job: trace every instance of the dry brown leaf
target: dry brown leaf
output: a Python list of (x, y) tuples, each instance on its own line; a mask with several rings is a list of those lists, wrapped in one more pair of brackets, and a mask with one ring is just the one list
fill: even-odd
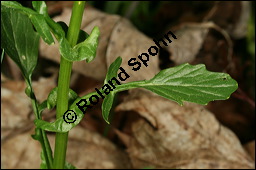
[[(89, 131), (78, 126), (70, 131), (69, 135), (69, 139), (67, 153), (67, 161), (74, 165), (78, 168), (95, 168), (100, 169), (127, 168), (131, 168), (131, 164), (129, 160), (128, 155), (123, 151), (119, 149), (112, 143), (105, 138), (95, 132)], [(9, 168), (13, 169), (20, 168), (25, 169), (29, 168), (38, 169), (40, 166), (41, 161), (40, 158), (41, 147), (38, 141), (33, 140), (30, 135), (34, 133), (34, 129), (30, 129), (30, 131), (26, 133), (18, 134), (14, 137), (8, 140), (2, 145), (2, 149), (1, 153), (2, 157), (2, 168)], [(52, 147), (54, 150), (54, 135), (48, 135), (49, 140)]]
[(28, 97), (27, 97), (25, 93), (25, 89), (26, 87), (25, 82), (21, 81), (17, 82), (17, 81), (13, 82), (10, 82), (2, 83), (1, 90), (1, 128), (5, 129), (9, 129), (13, 128), (18, 127), (26, 121), (32, 109), (30, 106), (30, 101)]
[(158, 168), (253, 168), (253, 162), (243, 149), (237, 137), (229, 130), (220, 124), (212, 114), (201, 106), (196, 104), (187, 103), (182, 107), (177, 104), (176, 103), (150, 93), (139, 90), (135, 90), (132, 94), (129, 99), (117, 107), (117, 111), (125, 111), (132, 110), (138, 112), (141, 116), (145, 118), (135, 122), (132, 126), (133, 135), (134, 137), (128, 147), (128, 151), (134, 167), (141, 168), (148, 166)]
[[(30, 99), (26, 96), (25, 92), (26, 84), (24, 81), (15, 81), (6, 80), (6, 81), (1, 83), (1, 89), (2, 93), (1, 94), (1, 119), (1, 127), (4, 129), (8, 129), (17, 128), (26, 124), (27, 121), (29, 121), (29, 116), (34, 113), (32, 113), (32, 108)], [(47, 99), (49, 93), (56, 85), (54, 80), (55, 76), (54, 77), (48, 78), (41, 78), (37, 81), (32, 83), (33, 88), (38, 101), (41, 102)]]
[(250, 142), (249, 142), (244, 145), (244, 147), (248, 153), (249, 153), (253, 160), (254, 159), (255, 161), (255, 140)]
[(34, 130), (31, 130), (27, 133), (19, 134), (12, 138), (11, 138), (1, 145), (1, 157), (2, 155), (1, 164), (1, 168), (8, 169), (18, 169), (16, 168), (23, 169), (29, 169), (27, 168), (38, 169), (40, 166), (41, 161), (40, 158), (40, 151), (41, 153), (40, 143), (34, 140), (33, 138), (29, 135), (34, 134)]
[(209, 28), (204, 26), (204, 24), (191, 23), (187, 23), (182, 25), (178, 27), (180, 28), (176, 28), (175, 34), (177, 38), (170, 46), (166, 47), (166, 50), (170, 52), (170, 60), (171, 60), (177, 65), (188, 62), (192, 62), (195, 58), (201, 48), (207, 34), (209, 30)]
[(147, 37), (137, 30), (127, 19), (121, 18), (118, 22), (113, 29), (109, 44), (107, 49), (106, 56), (107, 65), (109, 65), (119, 56), (121, 56), (123, 60), (121, 67), (123, 67), (130, 76), (131, 77), (124, 82), (128, 82), (135, 81), (139, 80), (150, 79), (156, 75), (159, 71), (159, 66), (158, 68), (159, 62), (158, 55), (154, 56), (149, 56), (149, 61), (147, 62), (148, 66), (147, 67), (142, 64), (140, 69), (137, 71), (132, 71), (131, 67), (128, 66), (128, 61), (132, 58), (136, 58), (137, 61), (140, 61), (137, 56), (143, 53), (148, 53), (148, 49), (155, 44), (153, 40)]
[[(212, 22), (206, 22), (202, 23), (185, 23), (170, 29), (176, 30), (175, 33), (177, 37), (176, 41), (172, 43), (172, 45), (165, 48), (170, 54), (169, 59), (176, 65), (182, 64), (187, 62), (191, 64), (196, 64), (203, 63), (212, 71), (222, 71), (231, 69), (235, 70), (232, 57), (233, 53), (233, 43), (227, 31), (226, 31), (217, 25)], [(219, 34), (223, 36), (224, 40), (218, 40), (214, 38), (216, 42), (211, 42), (213, 38), (209, 30), (216, 30)], [(225, 54), (218, 57), (214, 55), (217, 52), (223, 51), (224, 50)], [(208, 55), (201, 52), (204, 50), (208, 51)], [(222, 45), (224, 49), (221, 50)], [(210, 50), (209, 49), (210, 45), (211, 46)]]
[[(1, 83), (1, 133), (2, 163), (3, 163), (2, 168), (38, 168), (40, 161), (40, 148), (39, 144), (32, 139), (30, 135), (35, 132), (30, 130), (34, 127), (33, 119), (34, 121), (34, 115), (33, 113), (30, 99), (26, 96), (25, 91), (26, 85), (24, 81), (12, 81), (7, 79)], [(32, 83), (33, 88), (36, 94), (38, 100), (41, 102), (46, 99), (51, 89), (55, 87), (54, 77), (49, 78), (41, 78), (37, 81)], [(27, 161), (32, 159), (32, 162)], [(39, 164), (36, 167), (35, 163)], [(32, 151), (28, 153), (27, 150)]]
[(78, 168), (82, 168), (83, 169), (87, 168), (106, 169), (124, 169), (131, 168), (131, 164), (128, 155), (123, 151), (119, 149), (110, 141), (99, 134), (77, 126), (69, 132), (69, 138), (67, 156), (67, 161), (71, 162), (74, 165)]
[[(91, 63), (86, 63), (85, 61), (73, 62), (73, 70), (78, 72), (82, 74), (96, 79), (101, 81), (104, 80), (107, 70), (108, 66), (119, 56), (123, 57), (122, 67), (126, 70), (130, 77), (127, 81), (132, 81), (152, 78), (155, 74), (159, 72), (158, 65), (158, 55), (150, 58), (149, 65), (148, 67), (142, 66), (140, 70), (136, 72), (130, 70), (132, 68), (128, 68), (127, 61), (131, 58), (136, 58), (142, 53), (147, 52), (148, 48), (154, 44), (153, 40), (147, 37), (136, 29), (128, 20), (120, 17), (116, 15), (110, 15), (99, 11), (92, 8), (87, 8), (84, 13), (82, 24), (81, 28), (86, 32), (90, 33), (94, 26), (98, 26), (100, 30), (100, 35), (99, 44), (96, 57)], [(51, 46), (45, 45), (47, 44), (40, 42), (40, 51), (41, 55), (49, 59), (59, 62), (60, 60), (58, 48), (58, 44)], [(68, 24), (70, 18), (71, 12), (71, 8), (65, 8), (60, 16), (54, 18), (55, 21), (62, 21)]]

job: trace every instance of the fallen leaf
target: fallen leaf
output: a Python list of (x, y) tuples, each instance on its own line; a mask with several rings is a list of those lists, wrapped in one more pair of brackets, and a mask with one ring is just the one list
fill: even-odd
[(250, 142), (249, 142), (244, 145), (245, 150), (249, 153), (252, 159), (255, 160), (255, 140)]
[(34, 130), (31, 129), (29, 132), (15, 135), (14, 137), (9, 139), (1, 145), (1, 157), (2, 155), (1, 164), (1, 168), (8, 169), (29, 169), (27, 168), (38, 169), (40, 166), (41, 161), (40, 158), (40, 151), (41, 153), (40, 143), (34, 140), (30, 135), (34, 133)]
[[(126, 169), (131, 168), (131, 164), (128, 156), (125, 152), (118, 148), (112, 143), (105, 138), (95, 132), (89, 131), (78, 126), (70, 131), (69, 135), (69, 139), (67, 153), (67, 161), (79, 169), (91, 168), (102, 169)], [(12, 138), (3, 143), (1, 147), (2, 151), (2, 168), (15, 169), (29, 169), (27, 168), (39, 169), (41, 161), (40, 158), (41, 147), (38, 141), (36, 141), (29, 135), (34, 134), (34, 128), (31, 128), (28, 132), (24, 133), (18, 134)], [(50, 144), (54, 150), (54, 135), (49, 134), (48, 137)]]
[[(24, 81), (14, 81), (6, 79), (5, 81), (1, 83), (1, 123), (1, 132), (2, 164), (2, 168), (39, 168), (40, 162), (40, 145), (38, 142), (31, 138), (30, 134), (34, 134), (34, 130), (30, 130), (34, 127), (33, 119), (35, 118), (33, 113), (30, 99), (26, 96), (25, 91), (26, 85)], [(41, 78), (37, 81), (33, 81), (32, 85), (35, 92), (38, 100), (41, 102), (47, 98), (48, 94), (53, 87), (55, 87), (55, 81), (53, 81), (54, 77), (48, 78)]]
[(119, 105), (116, 110), (119, 111), (127, 111), (131, 110), (136, 112), (146, 119), (140, 119), (132, 124), (133, 137), (128, 148), (129, 154), (134, 167), (139, 168), (147, 167), (162, 168), (246, 168), (253, 168), (254, 166), (253, 162), (251, 159), (243, 149), (239, 141), (233, 132), (221, 125), (216, 119), (213, 114), (208, 111), (198, 104), (187, 103), (182, 107), (173, 102), (147, 92), (139, 90), (134, 91), (127, 100)]
[[(32, 113), (33, 116), (31, 102), (30, 100), (25, 93), (26, 83), (23, 81), (16, 81), (6, 80), (5, 82), (1, 83), (1, 92), (2, 90), (1, 97), (1, 117), (2, 115), (1, 123), (1, 127), (5, 129), (9, 129), (16, 128), (20, 127), (26, 124), (27, 121), (31, 120), (29, 118)], [(41, 102), (44, 100), (46, 100), (49, 93), (56, 85), (54, 80), (57, 76), (54, 76), (50, 78), (40, 78), (37, 82), (33, 81), (32, 85), (36, 96), (38, 101)]]
[(120, 149), (107, 139), (95, 132), (77, 126), (69, 132), (69, 138), (67, 156), (67, 160), (77, 167), (83, 169), (87, 168), (106, 169), (124, 169), (131, 168), (131, 164), (128, 155), (124, 151)]
[(176, 27), (174, 30), (176, 29), (175, 34), (177, 38), (170, 46), (166, 47), (166, 50), (171, 54), (170, 56), (170, 60), (174, 62), (177, 65), (182, 64), (187, 62), (191, 62), (196, 59), (195, 58), (202, 46), (206, 36), (209, 31), (209, 27), (207, 27), (203, 26), (206, 24), (194, 23), (187, 23)]

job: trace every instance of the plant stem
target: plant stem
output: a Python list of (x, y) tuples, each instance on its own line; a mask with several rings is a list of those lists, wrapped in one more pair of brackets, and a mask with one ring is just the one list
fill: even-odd
[[(71, 73), (72, 67), (72, 63), (61, 57), (60, 67), (59, 74), (58, 82), (57, 99), (57, 111), (56, 118), (62, 117), (64, 113), (68, 110), (68, 96), (70, 80)], [(81, 25), (82, 18), (85, 5), (85, 1), (74, 1), (70, 23), (67, 35), (67, 39), (72, 47), (76, 45)], [(65, 164), (68, 134), (68, 132), (66, 133), (56, 133), (55, 146), (54, 159), (53, 164), (53, 168), (58, 169), (63, 169)]]
[[(43, 137), (42, 138), (42, 140), (39, 140), (40, 144), (41, 144), (42, 150), (44, 154), (45, 159), (47, 167), (52, 168), (53, 164), (53, 158), (50, 144), (48, 140), (47, 135), (45, 131), (41, 129), (39, 129), (39, 136)], [(32, 107), (36, 117), (36, 119), (41, 119), (41, 115), (40, 117), (38, 109), (38, 104), (35, 96), (33, 90), (31, 83), (31, 80), (27, 81), (26, 82), (27, 86), (30, 87), (31, 91), (31, 95), (30, 97), (32, 105)]]

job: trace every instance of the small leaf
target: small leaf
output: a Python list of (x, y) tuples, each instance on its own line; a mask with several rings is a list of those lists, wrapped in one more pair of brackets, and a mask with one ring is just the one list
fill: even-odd
[(117, 93), (112, 92), (107, 96), (106, 96), (102, 104), (102, 115), (105, 121), (109, 124), (109, 116), (114, 100), (115, 94)]
[(89, 37), (84, 41), (78, 44), (72, 48), (71, 47), (66, 38), (62, 38), (60, 41), (60, 52), (61, 54), (66, 60), (71, 61), (79, 61), (86, 60), (87, 63), (91, 62), (94, 58), (95, 58), (98, 45), (98, 39), (100, 34), (99, 29), (98, 27), (94, 27)]
[(106, 77), (104, 81), (104, 84), (107, 84), (109, 80), (113, 78), (113, 77), (117, 77), (117, 73), (120, 66), (122, 62), (122, 58), (120, 57), (119, 57), (109, 66), (108, 71), (106, 75)]
[[(113, 104), (114, 98), (116, 93), (112, 91), (111, 93), (104, 98), (102, 105), (102, 115), (105, 121), (109, 124), (109, 119), (108, 119), (110, 112), (111, 109)], [(120, 57), (118, 57), (109, 67), (108, 71), (106, 75), (106, 77), (104, 81), (104, 84), (107, 84), (109, 80), (110, 80), (114, 77), (117, 77), (117, 73), (120, 66), (122, 62), (122, 58)]]
[(65, 162), (64, 169), (76, 169), (76, 167), (71, 164), (67, 162)]
[(77, 107), (76, 103), (80, 101), (82, 99), (86, 99), (87, 101), (92, 93), (89, 94), (80, 98), (77, 98), (69, 108), (69, 110), (72, 110), (76, 115), (76, 120), (72, 123), (67, 123), (64, 119), (63, 117), (59, 117), (56, 121), (52, 122), (48, 122), (43, 120), (38, 120), (40, 119), (34, 120), (34, 122), (36, 127), (47, 131), (54, 132), (67, 132), (77, 125), (78, 125), (80, 121), (81, 121), (84, 116), (83, 112)]
[[(48, 96), (47, 101), (47, 108), (50, 109), (51, 109), (56, 106), (57, 102), (57, 93), (58, 87), (54, 87), (56, 88), (52, 89)], [(78, 96), (76, 92), (75, 92), (71, 89), (69, 89), (68, 100), (69, 104), (73, 103)]]
[(31, 86), (28, 82), (27, 84), (28, 85), (25, 89), (25, 94), (30, 98), (32, 98), (32, 94), (33, 94)]
[(1, 47), (4, 48), (6, 52), (18, 66), (21, 70), (22, 73), (27, 81), (30, 81), (32, 73), (37, 63), (38, 51), (39, 39), (39, 35), (34, 31), (31, 23), (27, 16), (19, 12), (18, 10), (5, 7), (4, 5), (1, 5)]
[(45, 108), (47, 108), (47, 100), (45, 100), (45, 101), (40, 104), (39, 104), (38, 109), (39, 115), (41, 119), (41, 117), (42, 113)]
[(35, 134), (31, 135), (31, 137), (35, 140), (39, 140), (37, 141), (42, 142), (43, 139), (42, 138), (40, 134), (40, 129), (36, 128), (35, 129)]

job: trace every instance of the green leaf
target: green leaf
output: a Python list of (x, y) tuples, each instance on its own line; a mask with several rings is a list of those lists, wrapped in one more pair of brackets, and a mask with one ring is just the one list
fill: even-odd
[[(1, 6), (3, 6), (9, 9), (11, 9), (15, 10), (20, 13), (27, 15), (27, 17), (29, 17), (35, 28), (38, 33), (46, 43), (50, 45), (54, 44), (54, 40), (51, 34), (50, 29), (50, 28), (47, 23), (44, 16), (45, 16), (49, 17), (47, 13), (47, 8), (44, 2), (42, 1), (37, 2), (33, 2), (33, 5), (36, 10), (39, 10), (38, 13), (29, 8), (24, 7), (18, 3), (13, 1), (3, 1), (2, 3), (1, 1)], [(39, 14), (41, 13), (45, 15), (43, 15)]]
[[(193, 66), (186, 63), (179, 66), (163, 70), (158, 73), (155, 77), (150, 80), (139, 81), (133, 82), (128, 83), (117, 86), (115, 90), (105, 97), (102, 108), (103, 112), (103, 117), (108, 123), (109, 112), (112, 106), (114, 96), (118, 92), (134, 88), (144, 88), (149, 90), (161, 96), (171, 100), (175, 101), (181, 105), (183, 104), (183, 101), (187, 101), (200, 104), (206, 104), (210, 101), (219, 100), (223, 100), (228, 99), (231, 94), (236, 90), (238, 86), (236, 81), (231, 78), (228, 74), (224, 73), (211, 72), (206, 70), (205, 65), (201, 64)], [(62, 117), (51, 123), (41, 120), (35, 120), (35, 125), (39, 128), (50, 131), (57, 132), (67, 132), (78, 124), (82, 119), (84, 115), (83, 114), (76, 104), (78, 102), (82, 99), (89, 99), (93, 95), (98, 93), (94, 92), (84, 96), (76, 99), (69, 109), (75, 112), (77, 116), (76, 122), (72, 123), (66, 123)], [(107, 75), (112, 76), (109, 75), (114, 75), (114, 71), (119, 67), (120, 59), (117, 59), (110, 67)]]
[(5, 49), (5, 51), (12, 59), (18, 66), (21, 70), (22, 74), (24, 75), (25, 79), (30, 80), (33, 71), (37, 63), (38, 49), (39, 42), (39, 38), (38, 34), (34, 31), (31, 23), (27, 16), (19, 12), (18, 10), (5, 7), (4, 5), (1, 5), (1, 47)]
[(91, 62), (94, 58), (95, 58), (98, 45), (98, 39), (100, 34), (99, 29), (98, 27), (94, 27), (89, 37), (84, 41), (76, 45), (72, 48), (71, 47), (67, 40), (68, 39), (62, 38), (60, 41), (60, 53), (66, 60), (71, 61), (79, 61), (86, 60), (87, 63)]
[(41, 169), (49, 169), (47, 166), (45, 158), (43, 151), (43, 149), (40, 154), (41, 161), (40, 168)]
[(37, 12), (30, 9), (22, 6), (16, 2), (1, 2), (2, 6), (4, 6), (10, 9), (15, 9), (27, 15), (31, 20), (36, 30), (45, 42), (50, 45), (54, 44), (54, 40), (51, 34), (51, 31), (59, 42), (60, 46), (60, 53), (63, 57), (69, 61), (78, 61), (85, 60), (89, 63), (95, 58), (98, 44), (98, 38), (100, 34), (98, 27), (94, 27), (89, 37), (84, 31), (80, 31), (79, 37), (78, 44), (72, 48), (65, 37), (65, 34), (61, 26), (50, 18), (47, 13), (47, 8), (44, 2), (33, 2), (33, 6)]
[(47, 23), (45, 19), (45, 17), (49, 17), (48, 14), (48, 10), (46, 5), (44, 1), (33, 1), (32, 3), (33, 7), (38, 13), (39, 14), (34, 14), (30, 15), (31, 20), (35, 28), (45, 42), (50, 45), (54, 44), (54, 40), (51, 34), (50, 29), (50, 28)]
[[(40, 154), (41, 159), (42, 161), (40, 165), (40, 168), (43, 169), (51, 169), (51, 163), (50, 165), (49, 160), (48, 160), (48, 164), (45, 158), (46, 154), (47, 155), (45, 151), (44, 153), (44, 149), (49, 152), (52, 156), (52, 151), (51, 148), (42, 148), (42, 150)], [(44, 141), (43, 137), (44, 138), (41, 134), (42, 134), (40, 129), (39, 128), (35, 128), (35, 134), (30, 136), (35, 140), (39, 141), (41, 144), (41, 146), (44, 147)], [(51, 159), (51, 162), (53, 158), (52, 157), (51, 155), (51, 158), (47, 158), (50, 159)], [(48, 143), (48, 140), (47, 141)]]
[(40, 104), (39, 104), (38, 109), (39, 115), (41, 119), (41, 117), (42, 113), (45, 108), (47, 108), (47, 100), (45, 100), (45, 101)]
[(43, 140), (42, 141), (42, 136), (40, 134), (40, 129), (36, 128), (35, 129), (35, 134), (31, 135), (31, 137), (35, 140), (39, 140), (37, 141), (42, 142)]
[(34, 120), (34, 122), (36, 127), (47, 131), (54, 132), (67, 132), (77, 125), (78, 125), (81, 120), (83, 119), (84, 115), (84, 113), (77, 107), (76, 103), (77, 103), (82, 99), (84, 99), (89, 102), (88, 103), (90, 106), (90, 102), (88, 99), (93, 95), (97, 94), (96, 92), (92, 92), (82, 97), (76, 99), (69, 108), (69, 110), (72, 110), (76, 115), (76, 120), (72, 123), (68, 123), (64, 120), (63, 116), (55, 120), (57, 121), (52, 122), (48, 122), (43, 120), (38, 120), (40, 119)]
[(216, 100), (223, 100), (228, 99), (231, 94), (238, 88), (237, 82), (231, 78), (228, 74), (224, 73), (211, 72), (206, 70), (205, 65), (200, 64), (193, 66), (187, 63), (178, 66), (160, 71), (155, 77), (150, 80), (141, 81), (124, 84), (117, 87), (116, 90), (119, 91), (136, 87), (141, 87), (149, 90), (161, 96), (174, 101), (183, 106), (183, 101), (186, 101), (206, 105), (208, 102)]
[(64, 169), (76, 169), (76, 167), (71, 164), (67, 162), (65, 162)]
[[(89, 103), (89, 97), (94, 94), (92, 93), (91, 93), (87, 95), (80, 98), (77, 98), (76, 92), (75, 94), (73, 94), (74, 92), (70, 89), (69, 95), (69, 99), (76, 100), (69, 108), (69, 110), (71, 110), (75, 112), (77, 116), (77, 118), (75, 122), (70, 124), (65, 122), (63, 118), (63, 117), (58, 118), (55, 122), (47, 122), (43, 120), (36, 120), (34, 121), (37, 128), (41, 128), (41, 129), (53, 132), (66, 132), (70, 130), (78, 124), (82, 119), (84, 115), (81, 111), (77, 106), (76, 103), (80, 101), (82, 99), (86, 99)], [(108, 120), (108, 116), (112, 106), (115, 94), (116, 93), (112, 92), (104, 99), (102, 106), (102, 111), (103, 116), (107, 123), (109, 123)], [(117, 76), (117, 72), (120, 66), (122, 61), (122, 57), (118, 57), (110, 66), (107, 74), (106, 77), (105, 81), (107, 81)], [(50, 93), (47, 100), (47, 105), (48, 109), (49, 109), (53, 108), (56, 104), (57, 96), (57, 87), (50, 92)]]
[(35, 10), (40, 14), (47, 16), (48, 16), (48, 10), (46, 5), (44, 1), (32, 1), (32, 5)]
[(44, 41), (45, 42), (50, 45), (53, 45), (54, 44), (54, 40), (50, 31), (50, 29), (48, 25), (45, 20), (44, 16), (40, 15), (32, 15), (30, 18), (36, 30)]
[(1, 63), (2, 65), (2, 61), (4, 56), (4, 49), (2, 49), (1, 58)]
[(109, 124), (109, 116), (114, 100), (115, 94), (117, 93), (111, 92), (108, 96), (107, 95), (103, 101), (102, 106), (102, 115), (105, 121)]
[[(57, 102), (57, 93), (58, 87), (54, 87), (56, 88), (52, 89), (48, 96), (47, 101), (47, 108), (50, 109), (54, 108), (56, 106)], [(69, 89), (68, 99), (69, 105), (75, 101), (76, 98), (77, 100), (78, 96), (76, 92), (75, 92), (71, 89)]]
[(108, 71), (105, 78), (104, 83), (105, 84), (107, 84), (109, 80), (113, 78), (113, 77), (117, 77), (117, 73), (120, 66), (122, 62), (122, 58), (120, 57), (119, 57), (109, 66)]
[[(104, 98), (102, 105), (102, 115), (105, 121), (109, 124), (109, 120), (108, 119), (110, 112), (111, 109), (113, 104), (115, 95), (116, 94), (113, 90), (111, 93)], [(110, 80), (114, 77), (117, 77), (117, 73), (120, 66), (122, 62), (122, 58), (120, 57), (118, 57), (110, 66), (106, 75), (106, 77), (104, 81), (104, 84), (107, 84), (109, 80)]]

